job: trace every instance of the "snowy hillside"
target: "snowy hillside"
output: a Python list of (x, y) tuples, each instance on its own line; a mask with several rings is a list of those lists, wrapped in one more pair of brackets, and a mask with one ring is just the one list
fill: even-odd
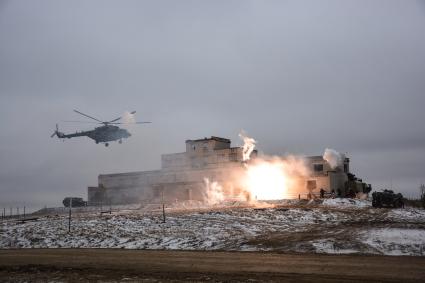
[(251, 251), (255, 250), (332, 253), (353, 253), (403, 255), (425, 255), (425, 211), (411, 208), (394, 210), (371, 208), (367, 201), (329, 200), (321, 204), (299, 206), (287, 205), (266, 205), (262, 208), (249, 208), (237, 207), (208, 209), (204, 208), (195, 209), (167, 208), (166, 222), (162, 224), (162, 215), (157, 206), (147, 210), (129, 210), (102, 215), (92, 212), (74, 215), (71, 233), (68, 233), (68, 219), (66, 215), (44, 216), (35, 221), (22, 223), (10, 220), (3, 222), (1, 228), (0, 248), (67, 248), (71, 247), (92, 248), (163, 249), (206, 250), (234, 250)]

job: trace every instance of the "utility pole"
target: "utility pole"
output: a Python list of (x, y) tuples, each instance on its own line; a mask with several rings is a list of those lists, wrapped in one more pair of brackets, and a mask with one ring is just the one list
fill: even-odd
[(26, 207), (24, 205), (24, 207), (23, 210), (24, 208), (23, 213), (23, 217), (25, 220), (26, 214), (26, 209), (25, 211)]

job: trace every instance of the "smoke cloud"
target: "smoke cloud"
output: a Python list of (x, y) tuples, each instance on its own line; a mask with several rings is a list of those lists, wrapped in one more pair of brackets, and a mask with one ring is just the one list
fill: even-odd
[(243, 161), (246, 161), (250, 159), (250, 156), (255, 147), (256, 143), (255, 139), (252, 138), (247, 136), (245, 132), (242, 130), (239, 135), (239, 136), (243, 141), (244, 142), (243, 147)]
[(218, 182), (213, 181), (212, 183), (208, 178), (204, 178), (205, 192), (205, 199), (204, 197), (205, 202), (209, 205), (215, 205), (221, 203), (225, 199), (224, 194), (224, 192), (222, 186), (218, 184)]
[(341, 166), (343, 162), (344, 159), (342, 154), (333, 149), (326, 148), (323, 155), (323, 159), (328, 162), (332, 169), (334, 169)]
[(250, 161), (244, 163), (244, 166), (231, 169), (229, 173), (233, 178), (232, 185), (226, 185), (213, 182), (206, 178), (204, 179), (205, 185), (205, 193), (206, 203), (213, 205), (217, 204), (229, 197), (236, 199), (243, 199), (255, 203), (262, 200), (275, 200), (289, 198), (295, 198), (301, 193), (305, 193), (305, 177), (310, 175), (310, 171), (304, 159), (304, 158), (292, 155), (284, 157), (270, 156), (266, 155), (258, 156), (254, 159), (250, 160), (250, 155), (254, 149), (256, 143), (255, 139), (249, 137), (242, 131), (239, 135), (244, 142), (242, 147), (243, 161)]
[(131, 113), (127, 111), (126, 110), (122, 116), (122, 119), (124, 124), (134, 124), (136, 122), (135, 115), (136, 114), (131, 114)]

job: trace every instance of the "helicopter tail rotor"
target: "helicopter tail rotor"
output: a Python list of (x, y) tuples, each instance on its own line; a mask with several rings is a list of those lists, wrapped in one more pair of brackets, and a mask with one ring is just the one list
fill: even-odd
[(58, 124), (56, 124), (56, 129), (51, 136), (52, 139), (56, 134), (57, 136), (58, 128)]
[(59, 131), (58, 124), (56, 124), (56, 128), (54, 132), (51, 136), (52, 139), (55, 135), (59, 138), (63, 138), (64, 136), (64, 134), (63, 133)]

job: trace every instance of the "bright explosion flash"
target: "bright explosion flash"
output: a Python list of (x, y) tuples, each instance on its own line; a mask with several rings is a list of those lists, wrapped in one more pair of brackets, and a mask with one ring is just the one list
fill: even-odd
[[(254, 150), (255, 144), (255, 140), (251, 138), (247, 137), (245, 133), (241, 133), (240, 136), (244, 142), (243, 148), (244, 160), (248, 161), (245, 165), (245, 173), (240, 180), (243, 188), (250, 196), (251, 200), (274, 200), (296, 198), (303, 188), (302, 177), (308, 176), (310, 172), (303, 159), (295, 156), (288, 156), (284, 158), (265, 156), (258, 157), (249, 161), (250, 153)], [(245, 149), (249, 149), (249, 155), (245, 156)]]
[(287, 177), (284, 172), (283, 164), (278, 163), (274, 162), (262, 161), (258, 164), (253, 164), (247, 165), (246, 178), (246, 182), (245, 187), (249, 192), (254, 200), (271, 200), (282, 199), (286, 197), (287, 187)]
[(262, 155), (258, 157), (255, 153), (255, 158), (251, 159), (250, 158), (255, 146), (256, 141), (241, 132), (240, 136), (244, 143), (242, 147), (242, 161), (243, 166), (228, 170), (234, 184), (220, 184), (215, 181), (211, 181), (207, 178), (204, 179), (205, 187), (205, 193), (204, 198), (206, 203), (210, 205), (215, 205), (221, 203), (229, 197), (249, 201), (257, 205), (257, 201), (277, 200), (298, 198), (300, 193), (305, 193), (305, 179), (311, 175), (310, 169), (306, 164), (304, 158), (292, 155), (282, 157)]

